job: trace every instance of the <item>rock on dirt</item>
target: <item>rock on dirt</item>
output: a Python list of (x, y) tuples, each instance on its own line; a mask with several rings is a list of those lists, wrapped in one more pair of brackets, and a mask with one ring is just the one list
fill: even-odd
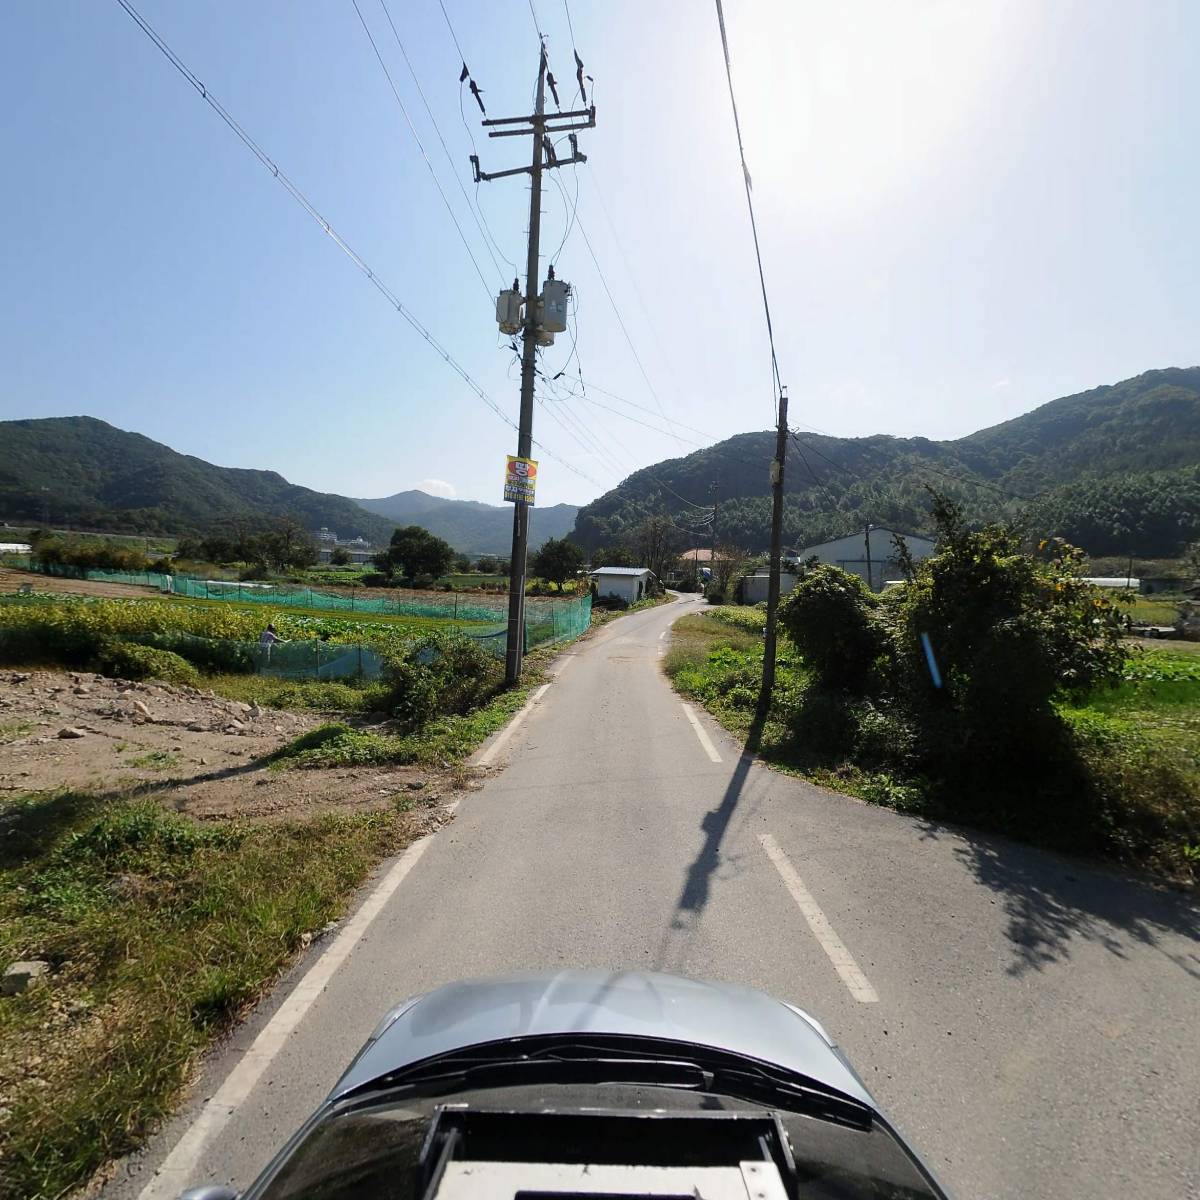
[(0, 995), (14, 995), (22, 993), (39, 983), (49, 974), (50, 964), (44, 960), (15, 961), (5, 971), (0, 981)]
[(60, 739), (75, 739), (87, 737), (87, 731), (76, 727), (69, 726), (63, 728), (58, 731), (57, 736)]

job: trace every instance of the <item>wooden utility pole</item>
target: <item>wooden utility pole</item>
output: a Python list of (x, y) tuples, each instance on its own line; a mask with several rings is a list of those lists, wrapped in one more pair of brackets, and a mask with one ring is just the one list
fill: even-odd
[(762, 690), (760, 694), (760, 711), (765, 714), (771, 699), (775, 677), (777, 642), (777, 615), (780, 593), (784, 483), (784, 472), (788, 431), (787, 418), (788, 400), (786, 387), (781, 387), (778, 407), (776, 452), (770, 468), (770, 479), (772, 491), (772, 514), (766, 626), (764, 644), (764, 658)]
[[(544, 97), (548, 63), (544, 45), (540, 49), (535, 111), (530, 117), (484, 119), (483, 126), (512, 126), (516, 128), (489, 130), (489, 138), (533, 135), (532, 165), (491, 173), (481, 171), (478, 156), (471, 155), (475, 183), (526, 173), (531, 177), (526, 289), (524, 300), (523, 343), (517, 456), (523, 460), (531, 458), (536, 356), (540, 320), (539, 311), (540, 277), (539, 254), (542, 172), (587, 160), (577, 149), (573, 130), (595, 126), (595, 107), (546, 116)], [(512, 685), (519, 681), (524, 650), (525, 583), (528, 535), (529, 503), (515, 499), (509, 585), (509, 601), (506, 650), (506, 683)], [(548, 134), (571, 133), (572, 157), (559, 159)], [(559, 125), (558, 120), (587, 117), (583, 123)], [(543, 161), (549, 146), (549, 162)]]

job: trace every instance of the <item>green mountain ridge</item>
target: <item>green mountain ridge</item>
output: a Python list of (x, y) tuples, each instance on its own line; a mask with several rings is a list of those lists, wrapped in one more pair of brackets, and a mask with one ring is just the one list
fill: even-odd
[[(948, 442), (880, 435), (847, 439), (802, 432), (790, 442), (785, 479), (784, 544), (797, 549), (861, 529), (868, 522), (914, 532), (928, 532), (928, 483), (954, 496), (973, 520), (1024, 516), (1037, 531), (1068, 537), (1095, 554), (1172, 555), (1200, 535), (1200, 367), (1153, 370), (1125, 381), (1052, 401), (1019, 417)], [(580, 510), (572, 537), (587, 550), (628, 541), (637, 525), (648, 517), (667, 515), (676, 525), (681, 547), (710, 544), (714, 483), (717, 501), (716, 538), (758, 553), (768, 546), (770, 513), (766, 474), (774, 452), (774, 431), (741, 434), (683, 457), (642, 469)]]
[(66, 524), (100, 531), (173, 534), (208, 533), (227, 524), (260, 529), (281, 516), (291, 516), (311, 530), (326, 526), (344, 537), (362, 536), (373, 542), (387, 542), (395, 523), (368, 512), (345, 497), (317, 492), (291, 483), (274, 471), (219, 467), (90, 416), (0, 421), (0, 516), (11, 522)]
[[(371, 512), (390, 519), (401, 525), (418, 524), (447, 541), (461, 553), (473, 556), (485, 554), (508, 556), (511, 550), (513, 511), (511, 505), (491, 505), (475, 501), (453, 500), (430, 495), (418, 490), (409, 490), (379, 499), (357, 499), (356, 503)], [(559, 504), (545, 507), (534, 507), (530, 512), (529, 544), (531, 551), (538, 548), (549, 538), (562, 538), (571, 532), (579, 509), (577, 505)]]

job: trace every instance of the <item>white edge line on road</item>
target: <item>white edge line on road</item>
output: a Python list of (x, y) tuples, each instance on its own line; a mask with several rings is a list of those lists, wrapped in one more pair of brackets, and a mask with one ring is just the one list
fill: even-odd
[(425, 850), (434, 835), (427, 835), (408, 847), (292, 991), (212, 1097), (205, 1104), (139, 1195), (139, 1200), (174, 1200), (188, 1185), (202, 1182), (193, 1177), (202, 1152), (233, 1116), (338, 969)]
[(703, 748), (712, 762), (721, 763), (722, 759), (712, 742), (707, 732), (695, 714), (690, 705), (685, 702), (680, 703)]
[(476, 761), (477, 765), (490, 765), (504, 747), (535, 705), (542, 697), (552, 684), (546, 683), (534, 691), (522, 708), (491, 745), (481, 752)]
[(878, 1003), (878, 995), (807, 889), (791, 861), (770, 834), (759, 834), (759, 840), (807, 922), (813, 934), (855, 999), (864, 1003)]

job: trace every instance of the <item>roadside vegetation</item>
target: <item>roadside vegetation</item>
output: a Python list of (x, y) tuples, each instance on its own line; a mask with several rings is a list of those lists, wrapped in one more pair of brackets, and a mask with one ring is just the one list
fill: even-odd
[[(338, 915), (353, 890), (380, 859), (399, 850), (423, 828), (407, 789), (373, 804), (371, 812), (318, 813), (303, 821), (193, 820), (164, 805), (182, 765), (179, 753), (166, 747), (141, 752), (123, 764), (160, 777), (128, 790), (36, 791), (0, 798), (0, 969), (20, 959), (46, 962), (49, 973), (26, 992), (0, 998), (0, 1200), (61, 1197), (110, 1159), (134, 1147), (174, 1106), (201, 1051), (267, 989), (296, 952)], [(248, 765), (281, 771), (416, 765), (463, 783), (458, 764), (522, 705), (547, 651), (530, 654), (522, 688), (505, 690), (503, 663), (475, 640), (425, 623), (385, 623), (283, 614), (273, 617), (280, 636), (311, 642), (369, 641), (382, 660), (379, 679), (289, 680), (256, 675), (244, 649), (272, 613), (168, 601), (81, 600), (33, 595), (0, 600), (0, 663), (13, 667), (62, 666), (100, 671), (110, 677), (164, 681), (269, 709), (290, 708), (329, 713), (327, 721)], [(0, 724), (0, 744), (26, 737), (29, 723)]]
[[(1123, 641), (1124, 611), (1077, 579), (1078, 553), (1061, 543), (1046, 543), (1036, 555), (1021, 553), (1018, 534), (1002, 527), (969, 530), (953, 506), (938, 497), (939, 553), (912, 568), (908, 585), (876, 596), (855, 577), (825, 565), (808, 570), (782, 608), (777, 688), (770, 710), (756, 722), (762, 659), (762, 609), (719, 608), (677, 623), (665, 666), (680, 691), (701, 700), (728, 728), (756, 741), (765, 760), (824, 784), (920, 816), (970, 823), (1069, 852), (1108, 858), (1182, 882), (1193, 882), (1200, 867), (1200, 659), (1185, 648), (1132, 649)], [(934, 679), (920, 634), (927, 632), (940, 678)]]
[(401, 849), (420, 830), (400, 800), (390, 811), (321, 817), (303, 824), (247, 826), (189, 821), (146, 799), (59, 791), (6, 798), (0, 811), (0, 956), (5, 961), (37, 959), (50, 963), (50, 976), (26, 992), (0, 998), (0, 1196), (5, 1200), (48, 1200), (81, 1185), (105, 1162), (130, 1150), (172, 1109), (202, 1050), (255, 1002), (299, 950), (340, 914), (348, 898), (377, 861)]

